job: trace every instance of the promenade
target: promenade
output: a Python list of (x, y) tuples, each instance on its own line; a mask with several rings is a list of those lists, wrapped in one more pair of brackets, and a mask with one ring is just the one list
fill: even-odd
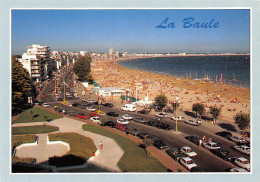
[[(86, 123), (70, 118), (65, 117), (60, 119), (55, 120), (47, 125), (59, 127), (59, 131), (53, 133), (68, 132), (73, 132), (87, 137), (92, 139), (98, 151), (96, 151), (96, 157), (91, 158), (88, 163), (98, 167), (104, 169), (107, 171), (119, 172), (121, 171), (117, 165), (124, 153), (124, 152), (120, 147), (113, 139), (100, 135), (83, 130), (81, 126)], [(37, 163), (49, 160), (48, 159), (48, 156), (52, 156), (51, 150), (49, 150), (46, 144), (43, 141), (39, 142), (40, 145), (37, 150), (41, 150), (41, 152), (34, 151), (30, 150), (22, 151), (20, 155), (20, 151), (18, 151), (17, 156), (26, 157), (22, 154), (27, 153), (30, 157), (34, 156), (37, 160)], [(40, 122), (41, 123), (25, 123), (13, 124), (13, 127), (26, 126), (38, 125), (42, 125), (44, 123)], [(99, 149), (99, 145), (102, 140), (104, 146), (102, 150)], [(55, 150), (60, 151), (57, 147)], [(85, 168), (86, 166), (81, 167)]]

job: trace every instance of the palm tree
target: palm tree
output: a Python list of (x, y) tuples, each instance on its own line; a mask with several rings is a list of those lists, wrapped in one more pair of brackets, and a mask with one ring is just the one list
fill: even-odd
[(193, 103), (192, 110), (192, 111), (196, 112), (196, 117), (197, 117), (199, 113), (201, 119), (201, 115), (203, 115), (205, 110), (205, 108), (204, 104), (199, 103), (195, 103), (194, 105)]
[(214, 124), (216, 124), (216, 121), (218, 117), (219, 117), (221, 112), (221, 108), (213, 107), (210, 108), (210, 113), (212, 116), (214, 120)]

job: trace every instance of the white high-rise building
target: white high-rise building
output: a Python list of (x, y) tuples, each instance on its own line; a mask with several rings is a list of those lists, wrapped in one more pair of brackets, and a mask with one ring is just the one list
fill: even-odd
[(53, 63), (52, 64), (53, 59), (50, 58), (50, 51), (49, 47), (36, 44), (32, 44), (32, 46), (27, 47), (27, 53), (25, 53), (23, 54), (21, 59), (18, 59), (28, 71), (33, 81), (37, 82), (41, 82), (43, 80), (47, 79), (47, 75), (52, 71), (52, 67)]
[(114, 50), (113, 49), (109, 49), (109, 53), (110, 55), (114, 54)]

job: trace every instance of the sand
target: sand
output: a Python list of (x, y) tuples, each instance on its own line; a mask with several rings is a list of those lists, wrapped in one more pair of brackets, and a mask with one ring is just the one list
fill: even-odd
[(118, 59), (116, 60), (100, 60), (92, 63), (92, 69), (91, 73), (95, 81), (96, 81), (103, 87), (115, 87), (119, 89), (128, 89), (131, 96), (136, 97), (136, 86), (138, 89), (138, 98), (144, 100), (145, 96), (149, 95), (149, 100), (154, 100), (155, 97), (160, 94), (165, 94), (168, 98), (169, 102), (177, 101), (181, 103), (182, 110), (191, 111), (193, 103), (203, 103), (206, 107), (206, 115), (211, 116), (208, 112), (210, 106), (222, 107), (220, 118), (229, 122), (234, 122), (233, 118), (235, 114), (241, 111), (245, 113), (250, 113), (250, 88), (242, 88), (235, 86), (216, 83), (206, 82), (199, 80), (194, 80), (187, 78), (181, 78), (149, 72), (131, 69), (122, 66), (117, 63), (118, 61), (122, 61), (122, 59)]

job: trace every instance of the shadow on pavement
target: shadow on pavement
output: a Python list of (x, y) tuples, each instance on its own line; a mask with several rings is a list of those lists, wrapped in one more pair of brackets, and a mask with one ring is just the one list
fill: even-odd
[(222, 128), (229, 131), (233, 132), (237, 132), (236, 127), (234, 125), (226, 123), (219, 123), (218, 125)]
[(50, 165), (58, 167), (65, 167), (70, 166), (83, 165), (86, 161), (85, 159), (77, 156), (71, 155), (65, 155), (67, 156), (57, 157), (53, 157), (49, 158), (49, 163), (48, 161), (49, 165)]

